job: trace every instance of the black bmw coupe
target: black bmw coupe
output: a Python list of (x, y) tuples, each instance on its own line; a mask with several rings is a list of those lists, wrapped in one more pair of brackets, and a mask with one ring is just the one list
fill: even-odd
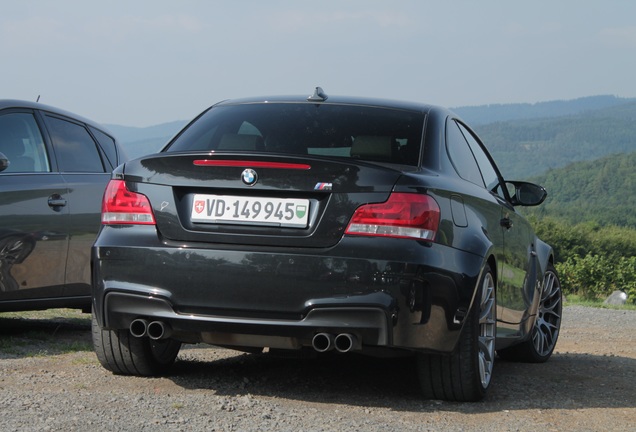
[(415, 359), (424, 397), (469, 402), (483, 398), (490, 385), (495, 357), (540, 363), (550, 358), (558, 338), (562, 310), (561, 291), (551, 247), (540, 240), (515, 208), (540, 204), (547, 197), (544, 188), (527, 182), (505, 181), (478, 136), (452, 112), (436, 106), (373, 99), (329, 97), (319, 88), (309, 97), (275, 97), (225, 101), (211, 107), (186, 126), (160, 153), (130, 161), (116, 169), (106, 190), (102, 207), (102, 227), (92, 251), (94, 346), (102, 366), (115, 373), (148, 376), (167, 373), (183, 343), (204, 343), (244, 350), (300, 350), (378, 355), (412, 355)]

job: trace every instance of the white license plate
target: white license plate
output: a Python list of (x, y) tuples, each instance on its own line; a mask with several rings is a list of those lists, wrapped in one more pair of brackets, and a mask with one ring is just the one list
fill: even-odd
[(258, 225), (268, 225), (286, 227), (303, 228), (307, 227), (309, 208), (309, 199), (287, 199), (252, 197), (220, 195), (195, 194), (193, 201), (191, 215), (192, 222), (205, 223), (234, 223)]

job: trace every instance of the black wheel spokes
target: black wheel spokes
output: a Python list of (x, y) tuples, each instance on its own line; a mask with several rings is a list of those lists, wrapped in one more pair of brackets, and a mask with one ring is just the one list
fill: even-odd
[(549, 354), (553, 349), (556, 343), (560, 326), (562, 305), (561, 304), (561, 288), (557, 279), (553, 272), (548, 271), (545, 276), (538, 314), (534, 327), (533, 342), (537, 353), (542, 356)]
[(482, 294), (480, 303), (479, 334), (478, 342), (479, 352), (479, 369), (481, 382), (483, 387), (487, 387), (490, 381), (494, 364), (495, 350), (495, 330), (496, 326), (495, 315), (495, 306), (494, 283), (491, 275), (487, 274), (484, 280), (482, 288)]

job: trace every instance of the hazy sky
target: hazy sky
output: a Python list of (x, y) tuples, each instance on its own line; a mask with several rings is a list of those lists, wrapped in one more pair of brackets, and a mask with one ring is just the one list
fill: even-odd
[(77, 0), (0, 0), (0, 98), (37, 99), (104, 123), (134, 126), (147, 126), (174, 120), (187, 120), (220, 99), (277, 94), (309, 94), (320, 84), (328, 94), (371, 96), (427, 102), (451, 107), (497, 103), (535, 102), (605, 94), (636, 98), (636, 2), (629, 0), (438, 1), (418, 0), (262, 0), (202, 1), (124, 0), (94, 1)]

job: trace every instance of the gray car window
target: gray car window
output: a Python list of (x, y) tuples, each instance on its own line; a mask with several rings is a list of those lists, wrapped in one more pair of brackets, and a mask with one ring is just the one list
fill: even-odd
[(117, 166), (117, 151), (115, 141), (113, 138), (97, 129), (91, 127), (90, 129), (93, 134), (97, 140), (100, 146), (104, 152), (110, 166), (110, 170)]
[(84, 126), (60, 119), (55, 117), (47, 116), (47, 125), (49, 129), (58, 161), (58, 165), (61, 172), (105, 172), (102, 161), (95, 143), (90, 135)]
[(29, 113), (9, 113), (0, 116), (0, 151), (6, 156), (9, 161), (9, 167), (2, 173), (23, 172), (50, 172), (50, 166), (48, 156), (42, 136), (33, 114)]

